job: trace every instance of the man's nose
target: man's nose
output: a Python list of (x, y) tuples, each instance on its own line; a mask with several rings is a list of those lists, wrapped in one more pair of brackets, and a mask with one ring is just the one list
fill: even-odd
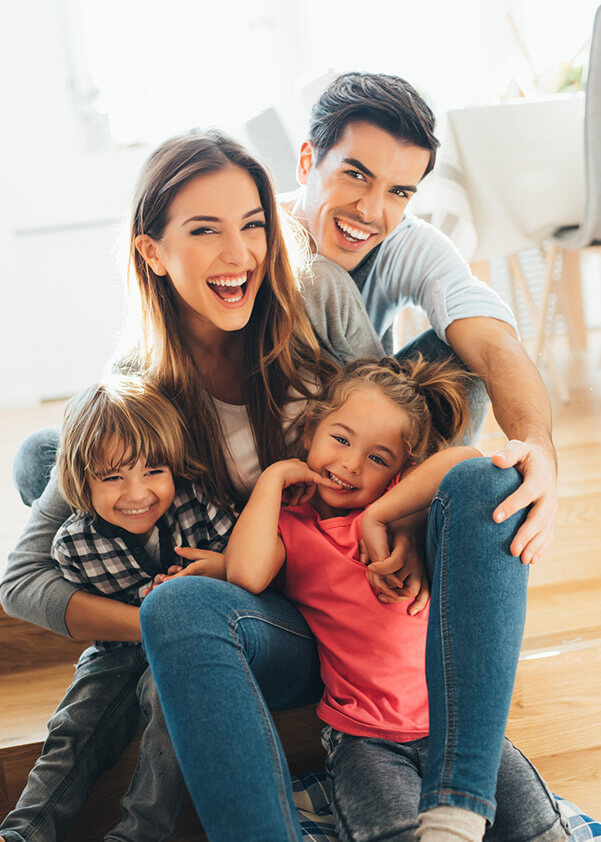
[(359, 214), (364, 222), (368, 223), (380, 220), (383, 213), (383, 208), (384, 200), (382, 191), (373, 185), (370, 189), (366, 190), (356, 202), (356, 207)]

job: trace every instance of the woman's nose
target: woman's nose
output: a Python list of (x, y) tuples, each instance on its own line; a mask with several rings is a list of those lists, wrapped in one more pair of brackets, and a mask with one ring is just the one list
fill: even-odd
[(222, 252), (222, 259), (227, 263), (234, 265), (240, 265), (244, 264), (248, 256), (248, 250), (243, 238), (240, 234), (228, 234), (224, 242)]

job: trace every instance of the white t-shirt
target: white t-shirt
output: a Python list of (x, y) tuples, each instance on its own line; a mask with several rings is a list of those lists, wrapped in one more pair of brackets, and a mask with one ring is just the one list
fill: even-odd
[[(214, 398), (214, 402), (220, 421), (226, 444), (224, 452), (227, 471), (236, 490), (246, 498), (250, 495), (261, 472), (257, 451), (246, 405), (229, 404)], [(289, 392), (291, 399), (285, 406), (286, 417), (283, 423), (284, 431), (289, 430), (294, 421), (305, 411), (307, 401), (295, 390), (290, 388)], [(308, 387), (313, 390), (317, 388), (316, 384)]]

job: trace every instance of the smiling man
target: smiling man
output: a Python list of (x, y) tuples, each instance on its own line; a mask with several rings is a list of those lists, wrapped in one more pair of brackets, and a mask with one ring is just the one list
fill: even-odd
[[(495, 787), (504, 777), (504, 764), (499, 761), (521, 640), (526, 598), (526, 564), (536, 561), (551, 542), (557, 505), (555, 454), (551, 438), (551, 415), (548, 397), (537, 371), (519, 341), (511, 311), (494, 292), (474, 278), (464, 261), (444, 234), (407, 212), (407, 205), (425, 175), (434, 167), (437, 147), (433, 113), (414, 88), (402, 78), (380, 74), (347, 73), (335, 78), (313, 107), (308, 138), (301, 146), (297, 171), (300, 188), (282, 202), (305, 226), (320, 257), (317, 275), (333, 260), (330, 282), (360, 295), (371, 324), (390, 353), (393, 319), (405, 304), (416, 304), (426, 313), (433, 328), (399, 354), (421, 351), (429, 358), (449, 355), (451, 348), (484, 383), (497, 419), (510, 442), (492, 458), (454, 469), (443, 482), (429, 518), (427, 542), (432, 594), (427, 661), (431, 732), (430, 755), (435, 758), (426, 768), (422, 788), (419, 838), (424, 840), (481, 839), (484, 826), (477, 821), (494, 817)], [(325, 305), (320, 313), (311, 294), (307, 305), (318, 337), (327, 334), (335, 313)], [(376, 559), (377, 572), (384, 572), (384, 561)]]

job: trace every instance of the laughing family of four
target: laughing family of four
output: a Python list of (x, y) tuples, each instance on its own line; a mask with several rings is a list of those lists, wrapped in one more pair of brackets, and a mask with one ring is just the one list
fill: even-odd
[[(33, 510), (2, 581), (1, 598), (8, 613), (93, 644), (81, 657), (66, 695), (49, 722), (49, 736), (19, 802), (0, 827), (5, 842), (62, 840), (99, 774), (114, 763), (136, 731), (145, 725), (135, 774), (122, 803), (122, 819), (104, 840), (164, 842), (173, 836), (186, 786), (211, 842), (274, 842), (303, 839), (286, 763), (270, 711), (317, 702), (337, 833), (342, 840), (563, 840), (570, 834), (557, 802), (528, 760), (504, 736), (524, 624), (528, 570), (550, 544), (558, 498), (549, 402), (539, 375), (519, 342), (512, 314), (494, 292), (476, 280), (445, 236), (407, 211), (407, 204), (436, 160), (433, 112), (409, 83), (393, 75), (344, 73), (316, 101), (298, 161), (299, 190), (277, 206), (267, 171), (238, 144), (217, 131), (193, 131), (165, 142), (149, 157), (138, 182), (131, 224), (131, 263), (139, 290), (140, 334), (108, 378), (69, 401), (53, 473), (57, 434), (47, 430), (23, 444), (15, 467), (21, 493)], [(433, 328), (390, 357), (392, 322), (405, 304), (421, 306)], [(489, 400), (509, 443), (489, 460), (472, 447)], [(289, 235), (314, 255), (309, 265), (289, 256)]]

